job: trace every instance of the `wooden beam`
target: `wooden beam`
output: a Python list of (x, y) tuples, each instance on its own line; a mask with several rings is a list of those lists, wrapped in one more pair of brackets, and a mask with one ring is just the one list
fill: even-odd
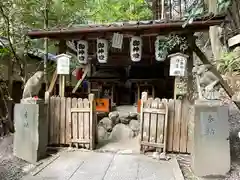
[(52, 78), (50, 85), (48, 89), (48, 92), (51, 94), (57, 81), (58, 75), (56, 69), (55, 71)]

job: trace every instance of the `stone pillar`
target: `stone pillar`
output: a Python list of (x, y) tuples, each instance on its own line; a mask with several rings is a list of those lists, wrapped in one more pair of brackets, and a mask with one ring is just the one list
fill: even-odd
[(191, 165), (193, 170), (196, 175), (201, 177), (210, 176), (221, 176), (226, 174), (230, 169), (230, 150), (229, 139), (228, 106), (221, 106), (219, 101), (214, 101), (200, 100), (195, 102), (195, 114), (194, 119), (195, 123), (194, 130), (194, 141), (192, 149), (192, 163)]
[(22, 100), (20, 104), (16, 104), (14, 108), (14, 120), (15, 124), (14, 145), (13, 152), (15, 156), (31, 163), (35, 163), (46, 155), (46, 150), (48, 142), (48, 130), (47, 111), (47, 107), (43, 100), (37, 100), (30, 99), (26, 100)]

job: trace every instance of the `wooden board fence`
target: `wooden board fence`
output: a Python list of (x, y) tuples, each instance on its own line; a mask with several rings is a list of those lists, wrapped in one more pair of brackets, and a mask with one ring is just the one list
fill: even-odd
[(77, 148), (79, 145), (88, 149), (93, 149), (95, 146), (95, 136), (96, 128), (94, 112), (95, 112), (95, 107), (94, 98), (93, 94), (90, 94), (88, 99), (82, 99), (61, 97), (54, 97), (54, 96), (50, 98), (49, 107), (50, 107), (49, 114), (49, 145), (68, 145), (72, 146), (74, 144)]
[[(192, 135), (193, 135), (192, 131), (193, 127), (193, 114), (192, 107), (188, 101), (184, 99), (184, 100), (162, 99), (162, 100), (158, 98), (154, 99), (149, 98), (146, 102), (146, 108), (148, 105), (148, 108), (153, 109), (155, 109), (151, 107), (151, 103), (155, 103), (158, 102), (158, 108), (162, 103), (167, 105), (168, 113), (167, 125), (163, 122), (166, 122), (162, 116), (162, 120), (158, 121), (158, 123), (162, 123), (157, 126), (158, 129), (154, 131), (163, 132), (164, 128), (168, 128), (165, 132), (167, 131), (166, 142), (166, 149), (168, 152), (191, 153)], [(152, 115), (144, 113), (143, 117), (144, 121), (146, 121), (151, 125), (149, 126), (154, 126), (148, 121), (155, 122), (156, 120), (156, 115)], [(148, 130), (144, 130), (149, 128), (147, 125), (143, 131), (144, 133), (144, 131), (148, 133)], [(161, 138), (165, 138), (164, 137), (164, 133), (163, 133), (163, 137), (161, 136), (160, 137), (160, 141), (162, 142)], [(145, 111), (143, 106), (143, 109), (141, 109), (141, 113)]]

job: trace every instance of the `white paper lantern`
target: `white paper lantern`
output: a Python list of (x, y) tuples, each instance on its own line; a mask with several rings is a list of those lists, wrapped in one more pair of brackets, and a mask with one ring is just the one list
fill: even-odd
[(97, 39), (97, 58), (99, 63), (107, 63), (108, 55), (108, 41), (104, 39)]
[(88, 54), (88, 42), (83, 40), (81, 40), (77, 42), (77, 57), (80, 64), (87, 64)]
[(142, 38), (137, 36), (133, 36), (131, 39), (130, 46), (130, 52), (131, 60), (134, 62), (139, 62), (141, 60), (142, 52)]
[(165, 41), (165, 37), (161, 36), (157, 36), (155, 43), (155, 57), (156, 61), (164, 61), (166, 59), (168, 52), (163, 49), (162, 47), (162, 43), (166, 43), (163, 41)]

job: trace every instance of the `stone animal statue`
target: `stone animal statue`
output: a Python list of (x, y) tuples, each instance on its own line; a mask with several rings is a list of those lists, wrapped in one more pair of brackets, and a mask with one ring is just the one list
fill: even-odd
[(43, 84), (44, 76), (44, 72), (42, 71), (38, 71), (30, 78), (29, 78), (24, 88), (22, 99), (30, 98), (38, 95), (41, 88), (42, 82)]
[(216, 91), (220, 90), (219, 89), (219, 87), (217, 86), (219, 82), (219, 79), (208, 69), (212, 66), (210, 65), (198, 65), (200, 66), (195, 66), (192, 71), (196, 78), (198, 88), (199, 98), (200, 99), (204, 99), (204, 97), (208, 99), (215, 99), (218, 97), (213, 97), (216, 95)]

